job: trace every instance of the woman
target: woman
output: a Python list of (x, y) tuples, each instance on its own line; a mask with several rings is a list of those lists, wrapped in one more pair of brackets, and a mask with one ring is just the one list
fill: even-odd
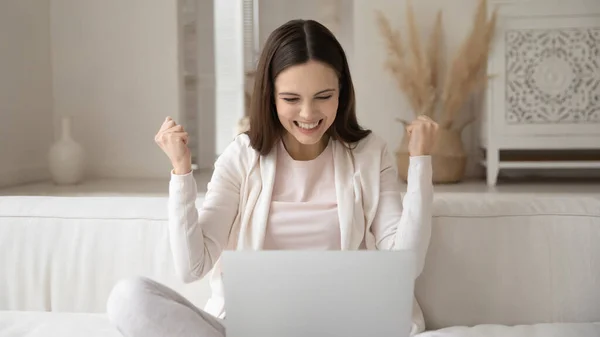
[(336, 39), (325, 27), (314, 21), (294, 20), (282, 25), (269, 36), (259, 61), (250, 113), (250, 129), (232, 142), (218, 159), (201, 209), (195, 209), (196, 183), (192, 174), (188, 137), (182, 126), (167, 117), (156, 136), (156, 141), (173, 165), (169, 190), (169, 230), (176, 272), (186, 283), (198, 280), (212, 270), (211, 283), (213, 294), (203, 312), (172, 290), (152, 280), (141, 278), (122, 281), (114, 288), (108, 303), (109, 318), (126, 337), (179, 336), (218, 337), (226, 334), (221, 320), (225, 315), (219, 258), (224, 249), (306, 249), (329, 250), (384, 249), (413, 249), (418, 255), (417, 275), (421, 273), (429, 241), (433, 190), (430, 153), (437, 125), (428, 118), (420, 117), (407, 128), (411, 136), (409, 149), (411, 154), (407, 192), (404, 201), (388, 150), (384, 142), (359, 126), (356, 116), (354, 90), (344, 51)]

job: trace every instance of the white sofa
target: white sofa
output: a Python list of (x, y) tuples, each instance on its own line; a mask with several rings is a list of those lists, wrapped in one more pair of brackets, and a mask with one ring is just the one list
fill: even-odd
[[(600, 336), (600, 198), (593, 196), (538, 197), (531, 195), (485, 194), (440, 194), (436, 195), (432, 238), (425, 269), (416, 285), (416, 294), (424, 313), (427, 331), (418, 337), (457, 337), (474, 336), (497, 337), (585, 337)], [(0, 199), (0, 337), (26, 336), (31, 337), (113, 337), (121, 336), (108, 322), (104, 314), (107, 295), (116, 280), (136, 275), (145, 275), (175, 288), (201, 307), (210, 294), (206, 281), (185, 285), (176, 279), (172, 266), (166, 227), (166, 197), (43, 197), (7, 196)]]

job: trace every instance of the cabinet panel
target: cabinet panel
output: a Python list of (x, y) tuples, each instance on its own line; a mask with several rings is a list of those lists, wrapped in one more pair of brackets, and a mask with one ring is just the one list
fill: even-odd
[(502, 13), (498, 25), (498, 35), (490, 61), (489, 72), (495, 76), (493, 88), (489, 93), (488, 99), (492, 100), (490, 107), (495, 131), (505, 135), (550, 135), (554, 134), (567, 135), (600, 135), (600, 14), (590, 13), (566, 15), (553, 15), (546, 10), (545, 15), (538, 15), (524, 11), (516, 13)]

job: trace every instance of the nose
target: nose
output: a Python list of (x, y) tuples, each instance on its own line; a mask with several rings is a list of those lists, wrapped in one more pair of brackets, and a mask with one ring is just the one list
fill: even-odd
[(304, 104), (303, 105), (298, 116), (302, 119), (308, 121), (312, 121), (318, 114), (318, 110), (315, 105), (311, 102), (308, 102)]

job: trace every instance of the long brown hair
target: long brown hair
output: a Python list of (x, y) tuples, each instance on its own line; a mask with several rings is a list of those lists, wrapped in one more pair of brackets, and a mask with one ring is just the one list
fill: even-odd
[(372, 132), (364, 129), (358, 124), (355, 108), (355, 94), (347, 60), (344, 50), (333, 34), (321, 24), (313, 20), (292, 20), (282, 25), (271, 33), (262, 51), (257, 67), (252, 98), (250, 104), (250, 127), (247, 133), (250, 139), (251, 146), (262, 155), (268, 154), (285, 131), (278, 118), (274, 98), (274, 84), (276, 76), (287, 68), (296, 65), (303, 64), (311, 60), (319, 61), (328, 65), (336, 71), (339, 79), (340, 89), (338, 109), (335, 120), (327, 132), (333, 139), (342, 141), (346, 146), (351, 146)]

